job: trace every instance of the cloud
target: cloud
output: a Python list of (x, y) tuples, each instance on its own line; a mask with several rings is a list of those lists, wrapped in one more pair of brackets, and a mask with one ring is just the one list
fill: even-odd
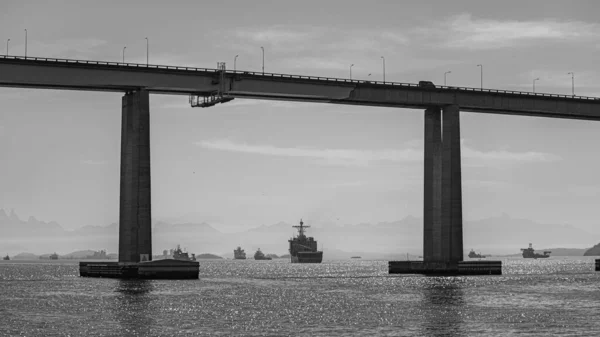
[(103, 165), (108, 163), (107, 161), (89, 160), (82, 160), (81, 163), (87, 165)]
[(473, 19), (470, 14), (459, 14), (434, 27), (422, 28), (416, 30), (422, 35), (442, 39), (444, 47), (460, 49), (496, 49), (511, 46), (520, 43), (529, 43), (533, 40), (560, 40), (579, 41), (588, 39), (596, 39), (600, 37), (599, 29), (600, 25), (578, 21), (560, 21), (551, 19), (535, 21), (500, 20), (486, 19)]
[(252, 145), (244, 143), (236, 143), (229, 140), (208, 140), (195, 143), (197, 145), (207, 149), (254, 154), (318, 159), (324, 163), (342, 165), (367, 165), (373, 162), (416, 162), (421, 161), (423, 156), (421, 152), (415, 149), (395, 150), (390, 149), (378, 150), (335, 149), (322, 149), (302, 147), (294, 147), (286, 148), (269, 145)]

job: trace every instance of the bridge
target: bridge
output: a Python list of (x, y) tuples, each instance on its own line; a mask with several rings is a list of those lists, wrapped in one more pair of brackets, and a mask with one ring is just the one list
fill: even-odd
[(417, 266), (401, 265), (400, 271), (411, 271), (443, 270), (455, 272), (463, 258), (463, 239), (460, 131), (459, 111), (527, 116), (592, 120), (600, 120), (600, 98), (514, 91), (433, 85), (427, 82), (418, 84), (359, 80), (228, 70), (223, 63), (216, 69), (30, 57), (0, 56), (0, 87), (55, 89), (93, 91), (123, 92), (122, 107), (121, 169), (119, 231), (119, 264), (133, 264), (152, 259), (151, 239), (149, 94), (185, 95), (190, 97), (191, 106), (208, 107), (218, 104), (225, 104), (235, 98), (279, 100), (402, 108), (423, 109), (425, 114), (424, 137), (424, 264)]

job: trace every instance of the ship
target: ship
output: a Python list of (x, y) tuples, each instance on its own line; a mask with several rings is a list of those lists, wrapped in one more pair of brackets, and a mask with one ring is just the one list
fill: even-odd
[(58, 254), (54, 253), (50, 255), (49, 254), (49, 259), (53, 260), (57, 260), (59, 258)]
[(535, 258), (533, 259), (542, 258), (549, 258), (550, 256), (551, 251), (544, 251), (543, 254), (535, 253), (534, 249), (532, 247), (532, 243), (529, 243), (529, 247), (525, 249), (521, 249), (523, 258)]
[(177, 247), (173, 252), (173, 259), (177, 260), (188, 261), (196, 261), (195, 254), (191, 254), (192, 256), (190, 257), (188, 253), (181, 250), (180, 245), (177, 245)]
[(299, 233), (297, 237), (294, 237), (289, 240), (289, 250), (291, 257), (291, 263), (322, 263), (323, 251), (317, 251), (317, 241), (315, 241), (313, 237), (305, 237), (305, 229), (311, 226), (305, 226), (301, 218), (299, 226), (292, 226), (293, 228), (297, 228)]
[(3, 257), (3, 260), (10, 260), (10, 259), (9, 255), (5, 255), (7, 256)]
[(234, 250), (234, 259), (246, 259), (246, 254), (244, 250), (239, 246)]
[(355, 259), (359, 259), (362, 257), (360, 256), (353, 256), (350, 258)]
[(487, 256), (479, 254), (475, 253), (475, 252), (472, 248), (468, 255), (469, 258), (484, 258)]
[(272, 260), (272, 258), (270, 257), (265, 256), (263, 252), (259, 248), (255, 254), (254, 255), (254, 259), (257, 260)]

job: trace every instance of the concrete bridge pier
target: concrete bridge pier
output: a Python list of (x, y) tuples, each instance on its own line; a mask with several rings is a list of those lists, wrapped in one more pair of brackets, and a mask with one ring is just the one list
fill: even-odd
[(460, 110), (457, 105), (448, 105), (442, 107), (432, 106), (425, 110), (424, 135), (424, 226), (423, 261), (389, 261), (389, 273), (446, 274), (501, 274), (501, 261), (469, 261), (463, 262), (463, 236), (461, 175)]
[(151, 214), (150, 132), (149, 95), (147, 90), (142, 88), (128, 92), (122, 98), (121, 164), (120, 185), (119, 238), (119, 262), (80, 262), (80, 276), (95, 277), (130, 278), (187, 279), (197, 279), (199, 275), (199, 263), (194, 261), (184, 261), (171, 259), (152, 261)]

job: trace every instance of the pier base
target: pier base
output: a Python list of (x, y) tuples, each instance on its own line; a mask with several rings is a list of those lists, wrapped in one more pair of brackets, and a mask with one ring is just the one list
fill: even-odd
[(406, 261), (388, 261), (389, 274), (412, 274), (435, 275), (453, 276), (456, 275), (502, 275), (502, 261), (461, 261), (457, 263), (445, 262)]
[(600, 271), (600, 259), (596, 259), (595, 262), (595, 271)]
[(126, 278), (149, 279), (199, 279), (199, 263), (194, 261), (186, 261), (170, 259), (134, 263), (110, 262), (79, 262), (80, 277)]

